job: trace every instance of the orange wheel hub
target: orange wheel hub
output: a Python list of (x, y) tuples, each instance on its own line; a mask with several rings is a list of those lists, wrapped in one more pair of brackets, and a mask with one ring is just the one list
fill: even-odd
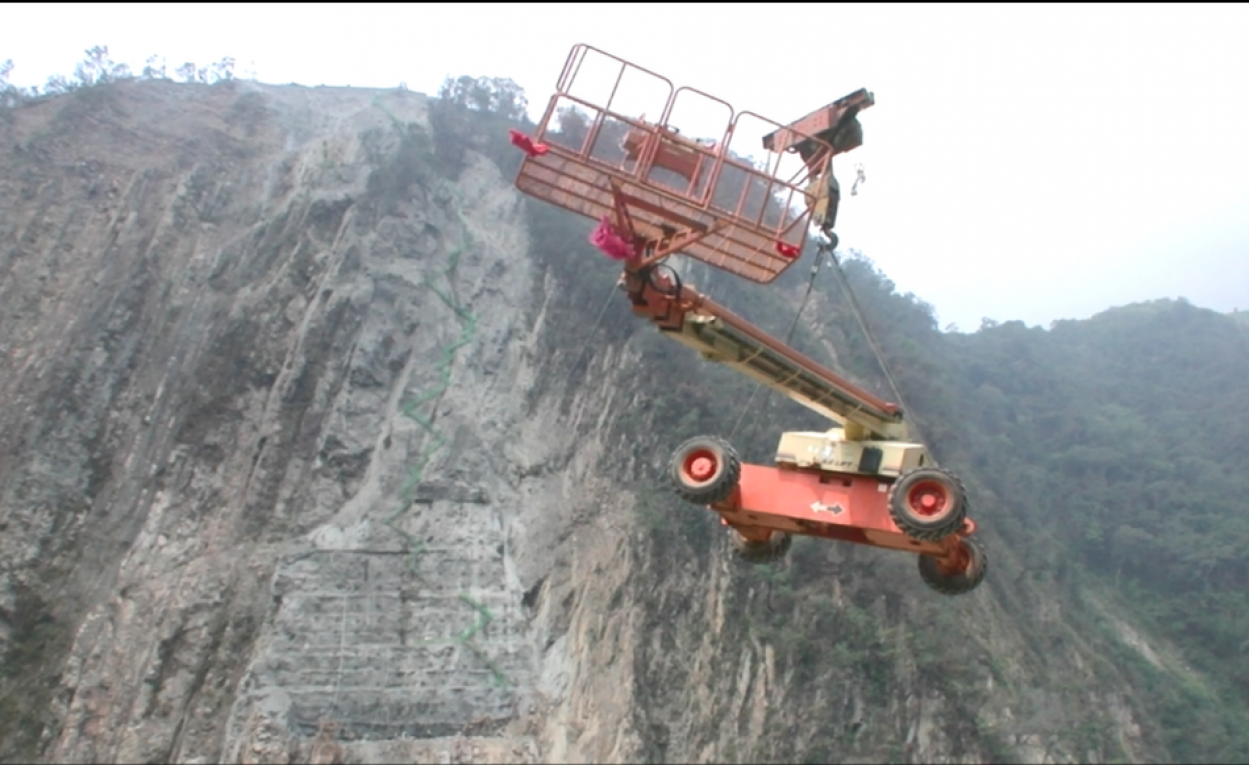
[(691, 452), (683, 462), (683, 470), (688, 477), (697, 482), (705, 482), (714, 477), (718, 467), (718, 461), (716, 455), (709, 450), (699, 449)]
[(912, 512), (919, 516), (926, 517), (931, 517), (943, 514), (949, 506), (950, 500), (949, 492), (944, 485), (936, 481), (922, 481), (912, 487), (907, 496), (907, 503)]

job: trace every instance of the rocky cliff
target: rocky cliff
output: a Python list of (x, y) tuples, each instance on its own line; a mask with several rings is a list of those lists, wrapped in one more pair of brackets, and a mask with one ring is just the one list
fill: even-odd
[[(1098, 643), (1067, 622), (1057, 594), (1027, 581), (1009, 550), (995, 549), (992, 581), (969, 597), (950, 601), (922, 589), (910, 558), (824, 543), (795, 544), (793, 562), (761, 571), (740, 564), (706, 515), (663, 497), (655, 475), (670, 446), (697, 423), (661, 414), (669, 384), (683, 375), (716, 375), (677, 347), (668, 366), (648, 361), (665, 350), (621, 309), (590, 337), (599, 299), (570, 304), (572, 285), (524, 201), (493, 161), (472, 150), (452, 172), (439, 161), (426, 97), (403, 91), (124, 81), (0, 113), (0, 539), (0, 750), (7, 761), (112, 762), (919, 761), (1167, 759), (1126, 684)], [(1136, 636), (1158, 663), (1171, 660)], [(561, 249), (591, 257), (576, 240)], [(602, 291), (615, 279), (604, 262)], [(730, 427), (714, 412), (702, 422)]]

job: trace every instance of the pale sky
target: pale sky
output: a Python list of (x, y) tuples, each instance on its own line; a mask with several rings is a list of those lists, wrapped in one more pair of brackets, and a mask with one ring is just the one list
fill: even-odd
[(9, 4), (0, 7), (0, 61), (12, 58), (16, 85), (42, 84), (53, 73), (69, 75), (87, 47), (107, 45), (113, 58), (140, 68), (149, 54), (163, 55), (172, 69), (186, 60), (205, 65), (231, 55), (263, 82), (408, 88), (433, 94), (446, 75), (510, 77), (524, 88), (535, 113), (546, 105), (571, 46), (583, 41), (752, 112), (786, 123), (863, 86), (875, 93), (877, 104), (861, 116), (866, 142), (837, 166), (844, 190), (849, 188), (856, 160), (868, 176), (859, 196), (844, 196), (837, 224), (843, 247), (863, 250), (903, 289), (936, 306), (939, 323), (973, 331), (984, 317), (1046, 326), (1055, 319), (1083, 317), (1130, 302), (1177, 296), (1219, 311), (1249, 310), (1249, 5), (1103, 5), (583, 4), (233, 5)]

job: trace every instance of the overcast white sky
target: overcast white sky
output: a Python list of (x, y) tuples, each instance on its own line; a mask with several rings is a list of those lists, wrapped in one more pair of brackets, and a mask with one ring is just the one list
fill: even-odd
[[(0, 7), (0, 61), (11, 57), (17, 85), (41, 84), (53, 72), (69, 75), (87, 47), (107, 44), (114, 59), (139, 67), (150, 54), (205, 65), (231, 55), (265, 82), (408, 88), (432, 94), (447, 74), (512, 77), (537, 108), (546, 104), (571, 45), (583, 41), (772, 119), (787, 122), (863, 86), (874, 92), (878, 103), (862, 116), (866, 145), (849, 156), (865, 165), (867, 180), (858, 196), (845, 198), (837, 221), (843, 247), (864, 250), (900, 287), (935, 305), (940, 323), (975, 330), (983, 317), (1045, 325), (1058, 318), (1084, 318), (1113, 305), (1178, 295), (1216, 310), (1249, 309), (1249, 5), (1102, 5), (582, 4), (234, 5), (8, 4)], [(844, 190), (852, 179), (851, 161), (838, 168)]]

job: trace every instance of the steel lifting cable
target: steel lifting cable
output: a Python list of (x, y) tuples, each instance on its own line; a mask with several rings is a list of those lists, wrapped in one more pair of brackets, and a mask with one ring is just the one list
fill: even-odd
[[(857, 322), (880, 368), (884, 375), (894, 397), (904, 413), (911, 413), (910, 409), (905, 402), (899, 387), (890, 371), (889, 367), (862, 310), (855, 293), (846, 276), (834, 249), (827, 241), (819, 245), (819, 251), (827, 253), (832, 262), (842, 290), (847, 298)], [(937, 461), (925, 444), (925, 449), (928, 453), (928, 459), (933, 466), (937, 466)]]
[[(787, 332), (785, 339), (785, 345), (790, 345), (792, 337), (812, 292), (822, 261), (823, 250), (817, 250), (816, 259), (812, 267), (808, 284), (804, 296)], [(756, 384), (752, 389), (751, 394), (745, 406), (740, 409), (739, 416), (730, 434), (729, 438), (730, 442), (735, 438), (745, 416), (750, 410), (756, 395), (761, 387)], [(751, 429), (753, 430), (754, 422), (752, 422)], [(758, 411), (756, 411), (756, 421), (758, 416)]]
[[(827, 254), (832, 262), (841, 288), (847, 298), (857, 322), (899, 406), (907, 413), (911, 411), (905, 402), (898, 386), (890, 371), (883, 354), (866, 320), (856, 295), (845, 274), (835, 250), (836, 237), (831, 230), (823, 229), (826, 239), (817, 245), (817, 252)], [(859, 162), (855, 165), (856, 179), (851, 190), (851, 195), (857, 195), (859, 185), (866, 181), (863, 163)], [(930, 453), (928, 459), (932, 459), (935, 466), (935, 460)]]
[(578, 355), (574, 363), (570, 368), (570, 374), (577, 368), (593, 341), (593, 336), (602, 320), (608, 307), (612, 300), (613, 294), (617, 289), (617, 285), (612, 285), (599, 311), (595, 320), (590, 329), (586, 334), (586, 338)]

